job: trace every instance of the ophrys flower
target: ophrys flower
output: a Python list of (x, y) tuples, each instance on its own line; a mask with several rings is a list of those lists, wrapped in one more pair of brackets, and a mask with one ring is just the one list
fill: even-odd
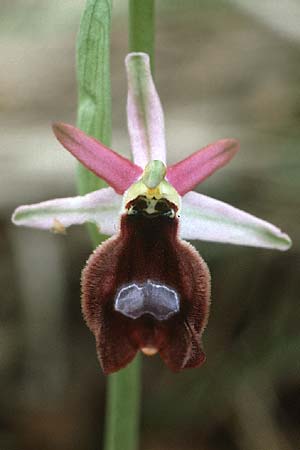
[(163, 112), (151, 75), (148, 56), (139, 52), (127, 55), (126, 62), (129, 89), (127, 108), (129, 132), (133, 157), (132, 162), (70, 125), (60, 123), (53, 126), (54, 133), (60, 142), (85, 166), (108, 183), (111, 187), (73, 198), (51, 200), (34, 205), (18, 207), (13, 216), (13, 223), (61, 232), (70, 225), (91, 222), (96, 223), (103, 234), (114, 235), (97, 248), (89, 259), (82, 275), (82, 310), (87, 323), (95, 336), (99, 359), (105, 373), (110, 373), (124, 367), (140, 350), (149, 355), (159, 352), (166, 364), (174, 371), (199, 366), (205, 359), (200, 340), (208, 318), (210, 297), (210, 276), (206, 264), (193, 247), (181, 238), (212, 241), (263, 247), (285, 250), (291, 245), (289, 237), (271, 224), (217, 200), (191, 191), (197, 185), (230, 160), (238, 150), (238, 142), (233, 139), (220, 140), (198, 151), (182, 161), (167, 168)]

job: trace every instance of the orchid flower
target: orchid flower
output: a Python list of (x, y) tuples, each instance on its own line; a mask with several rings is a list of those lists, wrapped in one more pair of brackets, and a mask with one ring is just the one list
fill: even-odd
[(97, 224), (100, 232), (112, 236), (98, 247), (90, 257), (82, 274), (82, 309), (87, 324), (95, 336), (98, 356), (104, 373), (111, 373), (127, 365), (139, 350), (148, 355), (159, 353), (168, 367), (174, 371), (201, 365), (206, 358), (202, 348), (202, 334), (208, 320), (210, 297), (210, 275), (206, 264), (192, 245), (182, 238), (287, 250), (291, 244), (290, 238), (273, 225), (220, 201), (192, 191), (196, 186), (232, 159), (240, 146), (234, 138), (220, 140), (194, 153), (182, 161), (167, 167), (163, 112), (151, 75), (148, 55), (141, 53), (130, 53), (125, 60), (128, 78), (128, 94), (127, 111), (133, 163), (73, 126), (61, 123), (54, 124), (53, 130), (59, 142), (88, 169), (111, 185), (83, 196), (51, 200), (17, 208), (12, 219), (15, 224), (62, 232), (71, 225), (92, 222)]

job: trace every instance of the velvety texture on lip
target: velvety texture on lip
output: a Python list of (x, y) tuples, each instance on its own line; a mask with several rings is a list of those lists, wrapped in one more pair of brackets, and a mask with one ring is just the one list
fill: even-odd
[[(206, 324), (209, 311), (210, 291), (210, 276), (206, 264), (193, 247), (178, 238), (178, 219), (172, 219), (162, 215), (153, 219), (149, 219), (143, 215), (122, 215), (119, 233), (102, 244), (90, 257), (82, 275), (82, 308), (85, 319), (96, 339), (98, 357), (103, 369), (106, 374), (119, 370), (132, 360), (138, 350), (144, 348), (156, 348), (169, 368), (175, 371), (200, 365), (205, 359), (201, 344), (201, 336)], [(121, 286), (131, 282), (142, 283), (149, 279), (173, 288), (180, 294), (180, 311), (168, 319), (160, 321), (146, 314), (137, 319), (128, 318), (114, 309), (115, 294)]]

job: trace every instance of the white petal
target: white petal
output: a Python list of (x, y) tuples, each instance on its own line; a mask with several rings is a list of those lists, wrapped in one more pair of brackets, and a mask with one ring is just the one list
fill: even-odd
[(127, 112), (128, 127), (134, 163), (143, 168), (152, 160), (159, 160), (166, 164), (166, 152), (164, 122), (164, 117), (161, 105), (151, 74), (150, 64), (148, 55), (144, 53), (131, 53), (127, 55), (125, 62), (128, 80), (128, 89)]
[(271, 224), (248, 213), (242, 211), (225, 203), (195, 192), (188, 192), (182, 199), (182, 207), (180, 220), (181, 224), (180, 232), (183, 238), (244, 245), (249, 246), (271, 248), (281, 250), (287, 250), (291, 245), (291, 241), (288, 235), (284, 233), (278, 228)]
[(96, 223), (101, 233), (111, 235), (117, 232), (122, 201), (122, 196), (116, 194), (112, 188), (105, 188), (90, 193), (83, 196), (56, 199), (43, 202), (37, 204), (20, 206), (16, 209), (12, 217), (12, 221), (17, 225), (43, 229), (48, 229), (58, 233), (63, 232), (65, 228), (71, 225), (80, 224), (87, 222), (91, 222)]

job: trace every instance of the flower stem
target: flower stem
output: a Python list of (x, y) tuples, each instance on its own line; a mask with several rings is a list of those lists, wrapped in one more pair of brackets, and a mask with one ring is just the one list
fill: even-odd
[(141, 359), (138, 355), (133, 362), (123, 370), (109, 376), (108, 390), (107, 395), (106, 425), (105, 450), (135, 450), (138, 448), (139, 426), (140, 398), (140, 377)]
[(129, 0), (129, 50), (132, 52), (144, 52), (148, 54), (150, 58), (152, 71), (153, 73), (154, 61), (154, 37), (155, 33), (154, 26), (155, 0)]
[[(138, 448), (139, 432), (140, 392), (141, 384), (141, 359), (139, 355), (128, 367), (109, 377), (109, 382), (107, 402), (107, 410), (106, 431), (105, 450), (135, 450)], [(154, 50), (154, 0), (129, 0), (129, 50), (136, 52), (144, 52), (149, 54), (151, 63), (152, 70), (153, 72)]]

